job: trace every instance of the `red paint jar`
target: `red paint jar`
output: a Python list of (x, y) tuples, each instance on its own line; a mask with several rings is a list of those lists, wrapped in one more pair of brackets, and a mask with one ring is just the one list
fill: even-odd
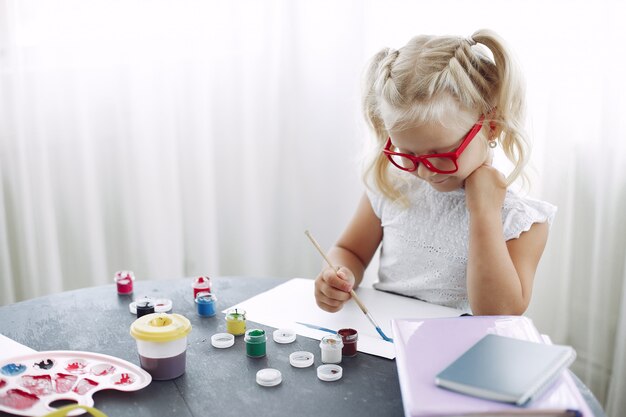
[(118, 294), (123, 295), (133, 294), (133, 282), (135, 279), (133, 271), (118, 271), (115, 275), (114, 280), (117, 285), (117, 290)]
[(341, 329), (336, 332), (342, 337), (343, 345), (342, 351), (342, 355), (347, 357), (356, 356), (357, 350), (358, 333), (355, 329), (347, 328)]
[(194, 300), (196, 299), (198, 293), (201, 292), (211, 292), (211, 282), (209, 277), (207, 276), (201, 276), (197, 278), (196, 278), (192, 284)]

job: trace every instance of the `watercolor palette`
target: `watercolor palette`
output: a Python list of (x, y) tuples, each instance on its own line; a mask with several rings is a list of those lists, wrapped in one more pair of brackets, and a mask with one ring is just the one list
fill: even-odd
[[(69, 400), (85, 406), (94, 406), (92, 395), (96, 392), (107, 389), (123, 391), (135, 391), (143, 388), (150, 384), (152, 377), (145, 371), (132, 363), (112, 356), (96, 353), (76, 351), (43, 351), (14, 357), (0, 363), (0, 411), (23, 416), (40, 416), (55, 410), (50, 404), (59, 400)], [(75, 415), (84, 414), (83, 410), (76, 410)]]

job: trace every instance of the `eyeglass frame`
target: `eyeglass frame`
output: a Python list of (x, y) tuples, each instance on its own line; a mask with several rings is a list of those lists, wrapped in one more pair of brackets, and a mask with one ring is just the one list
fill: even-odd
[[(466, 135), (461, 144), (455, 151), (437, 154), (413, 155), (391, 151), (392, 142), (390, 135), (388, 138), (383, 153), (394, 166), (404, 171), (411, 172), (415, 172), (421, 163), (428, 169), (433, 172), (443, 174), (451, 174), (457, 172), (459, 168), (457, 161), (460, 156), (474, 138), (481, 130), (484, 122), (485, 115), (483, 114)], [(446, 158), (451, 160), (455, 166), (455, 170), (442, 170), (437, 168), (428, 161), (429, 158)], [(413, 169), (407, 168), (399, 165), (393, 160), (392, 156), (397, 156), (406, 158), (412, 161), (414, 166)]]

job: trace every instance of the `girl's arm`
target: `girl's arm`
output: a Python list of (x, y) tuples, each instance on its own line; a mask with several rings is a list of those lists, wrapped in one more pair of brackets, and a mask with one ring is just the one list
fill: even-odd
[(506, 191), (506, 187), (502, 175), (492, 167), (483, 166), (475, 171), (466, 181), (466, 197), (470, 214), (469, 249), (467, 271), (467, 288), (472, 313), (476, 315), (520, 315), (524, 313), (530, 302), (535, 272), (547, 241), (548, 231), (548, 224), (535, 223), (528, 231), (521, 234), (519, 238), (508, 241), (504, 240), (501, 211)]
[(335, 245), (329, 250), (327, 255), (329, 259), (335, 266), (339, 267), (339, 274), (329, 267), (324, 268), (315, 280), (315, 295), (318, 306), (326, 311), (333, 312), (339, 311), (345, 302), (350, 299), (350, 290), (357, 287), (361, 282), (365, 270), (377, 249), (382, 238), (382, 228), (379, 220), (372, 208), (369, 200), (364, 193), (353, 217)]

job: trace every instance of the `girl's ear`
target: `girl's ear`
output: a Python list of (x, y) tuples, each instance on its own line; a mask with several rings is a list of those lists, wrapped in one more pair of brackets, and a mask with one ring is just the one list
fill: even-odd
[(496, 118), (496, 114), (497, 108), (495, 107), (489, 112), (488, 116), (491, 120), (492, 119), (489, 123), (489, 129), (490, 127), (489, 135), (489, 139), (493, 139), (499, 136), (500, 130), (499, 132), (498, 126), (495, 120), (492, 120)]
[(497, 125), (495, 121), (491, 121), (489, 124), (490, 130), (490, 135), (489, 133), (490, 138), (495, 138), (497, 135)]

